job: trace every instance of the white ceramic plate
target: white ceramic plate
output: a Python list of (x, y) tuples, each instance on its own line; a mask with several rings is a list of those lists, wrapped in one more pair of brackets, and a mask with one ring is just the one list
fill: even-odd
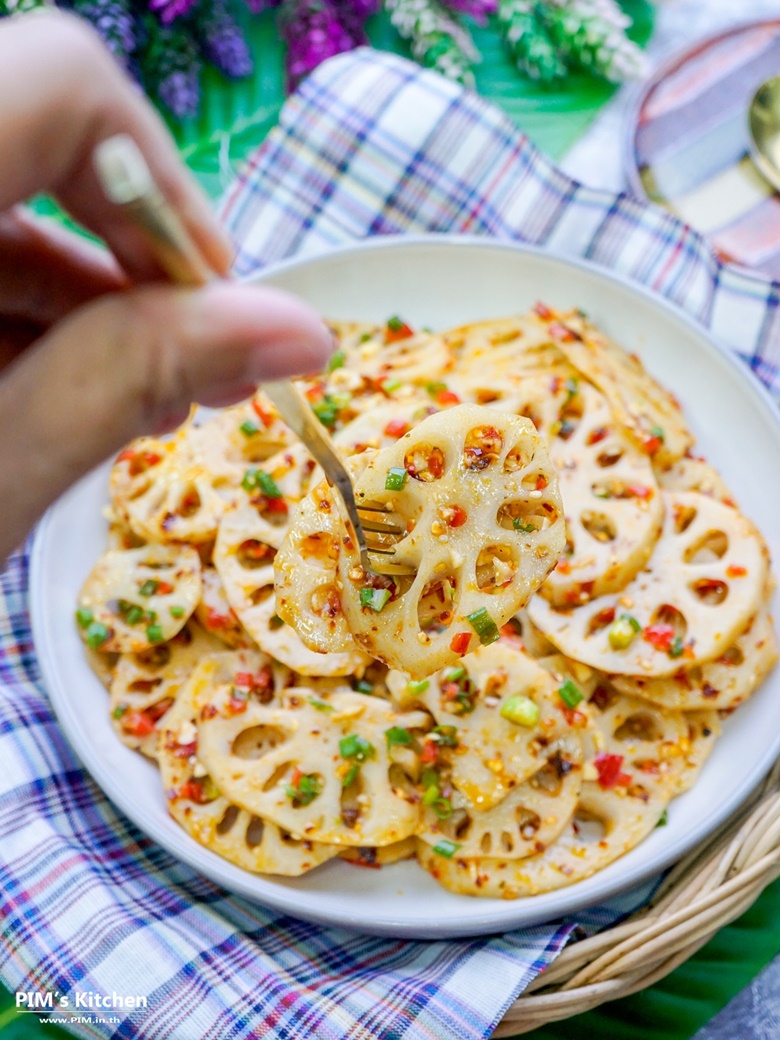
[[(64, 730), (87, 769), (120, 809), (167, 850), (228, 889), (298, 917), (379, 934), (426, 938), (487, 934), (550, 920), (614, 895), (668, 865), (721, 823), (750, 791), (780, 752), (780, 674), (776, 674), (725, 724), (724, 733), (693, 789), (670, 804), (668, 825), (653, 832), (645, 842), (599, 874), (563, 890), (512, 902), (457, 896), (442, 889), (412, 861), (374, 872), (333, 860), (300, 880), (252, 876), (197, 845), (168, 816), (155, 767), (119, 743), (109, 724), (106, 693), (87, 666), (73, 620), (77, 591), (105, 544), (106, 464), (68, 492), (49, 512), (38, 530), (32, 561), (32, 617), (35, 642), (48, 690)], [(657, 298), (594, 267), (525, 248), (478, 239), (433, 237), (382, 239), (347, 247), (323, 257), (288, 262), (264, 273), (262, 280), (298, 292), (331, 318), (382, 320), (396, 313), (414, 325), (438, 328), (525, 311), (539, 298), (558, 308), (580, 306), (625, 348), (639, 352), (652, 372), (679, 396), (702, 451), (719, 468), (747, 514), (761, 527), (775, 559), (780, 558), (780, 486), (775, 478), (780, 449), (780, 423), (773, 404), (742, 364), (717, 347), (699, 327)]]

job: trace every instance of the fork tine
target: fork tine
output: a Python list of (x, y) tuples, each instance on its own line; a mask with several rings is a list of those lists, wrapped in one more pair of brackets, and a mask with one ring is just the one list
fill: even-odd
[(399, 518), (393, 514), (389, 514), (386, 516), (371, 514), (366, 518), (359, 509), (360, 522), (365, 532), (369, 531), (391, 535), (399, 537), (406, 533), (406, 526)]

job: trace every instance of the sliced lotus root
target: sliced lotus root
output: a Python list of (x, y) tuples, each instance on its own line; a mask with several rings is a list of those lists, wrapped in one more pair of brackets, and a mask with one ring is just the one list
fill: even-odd
[(182, 629), (193, 612), (201, 594), (201, 567), (199, 555), (192, 547), (183, 546), (149, 545), (130, 550), (109, 550), (101, 556), (80, 591), (77, 618), (80, 633), (88, 646), (103, 652), (141, 652), (156, 644), (170, 640)]
[(361, 413), (334, 434), (333, 440), (342, 452), (348, 455), (360, 453), (370, 448), (374, 450), (390, 446), (421, 421), (438, 410), (428, 396), (413, 395), (404, 399), (390, 402), (385, 401)]
[[(250, 496), (242, 492), (237, 505), (222, 517), (214, 553), (214, 561), (223, 584), (228, 602), (248, 634), (261, 648), (301, 674), (331, 676), (352, 674), (364, 669), (369, 659), (351, 642), (347, 650), (328, 654), (311, 649), (279, 613), (274, 590), (274, 559), (283, 540), (285, 527), (271, 524), (253, 503)], [(327, 538), (326, 534), (317, 532), (318, 545)], [(326, 596), (323, 608), (326, 612), (330, 610)]]
[[(341, 539), (347, 536), (327, 483), (323, 482), (301, 501), (294, 521), (274, 559), (274, 573), (277, 615), (289, 624), (309, 649), (319, 654), (356, 653), (357, 647), (344, 616), (341, 603), (341, 580), (338, 574), (338, 561)], [(358, 455), (348, 460), (347, 465), (353, 477), (365, 463), (365, 455)]]
[(718, 472), (703, 459), (689, 457), (685, 457), (662, 466), (655, 463), (656, 477), (659, 485), (663, 490), (676, 491), (694, 491), (720, 500), (729, 505), (735, 506), (735, 501), (729, 489)]
[(451, 353), (442, 336), (428, 332), (415, 332), (402, 322), (393, 319), (383, 328), (380, 336), (373, 335), (355, 346), (347, 348), (350, 368), (372, 383), (378, 385), (390, 378), (412, 384), (424, 386), (448, 371), (452, 363)]
[(768, 565), (766, 548), (752, 524), (735, 509), (701, 494), (662, 492), (666, 515), (663, 532), (647, 565), (619, 596), (602, 596), (572, 609), (556, 608), (537, 595), (527, 607), (532, 620), (565, 655), (608, 673), (635, 676), (665, 676), (720, 656), (736, 639), (762, 603)]
[(372, 846), (350, 847), (343, 848), (339, 853), (341, 859), (356, 865), (375, 869), (393, 864), (407, 859), (414, 858), (416, 849), (415, 838), (411, 836), (386, 846)]
[(288, 707), (283, 709), (250, 704), (240, 717), (225, 711), (230, 691), (215, 684), (209, 699), (209, 717), (202, 716), (198, 726), (199, 756), (218, 786), (232, 801), (299, 836), (340, 845), (388, 845), (414, 833), (419, 815), (415, 785), (420, 763), (411, 746), (392, 741), (388, 733), (407, 733), (410, 744), (431, 722), (422, 710), (396, 714), (387, 702), (356, 693), (337, 693), (320, 703), (313, 703), (308, 691), (291, 688), (286, 693)]
[(543, 431), (547, 435), (551, 459), (557, 471), (566, 520), (567, 543), (565, 553), (540, 589), (540, 594), (556, 605), (576, 604), (622, 589), (647, 561), (659, 536), (663, 519), (663, 504), (648, 456), (641, 452), (614, 421), (605, 397), (585, 381), (577, 380), (566, 392), (555, 395), (561, 406), (552, 427)]
[(459, 857), (499, 856), (516, 859), (540, 853), (558, 837), (576, 810), (582, 782), (582, 746), (578, 734), (573, 732), (547, 746), (545, 764), (528, 779), (514, 788), (497, 804), (483, 812), (458, 791), (450, 791), (444, 782), (439, 798), (428, 797), (429, 806), (424, 805), (420, 837), (432, 847), (444, 839), (457, 843)]
[(378, 502), (393, 511), (406, 532), (395, 546), (393, 559), (413, 573), (395, 578), (364, 571), (352, 540), (341, 538), (338, 565), (341, 608), (355, 640), (371, 655), (419, 679), (458, 659), (470, 650), (498, 638), (498, 629), (515, 613), (550, 570), (563, 546), (564, 532), (557, 481), (542, 440), (527, 420), (466, 404), (430, 416), (392, 446), (372, 455), (355, 481), (356, 502)]
[(685, 711), (700, 710), (733, 710), (753, 693), (776, 663), (778, 658), (777, 638), (768, 611), (765, 606), (758, 613), (745, 630), (721, 656), (711, 661), (688, 668), (682, 667), (672, 675), (655, 678), (615, 676), (613, 680), (615, 686), (624, 693), (646, 699), (663, 707)]
[(114, 670), (119, 659), (118, 653), (104, 653), (85, 645), (85, 658), (89, 666), (102, 685), (109, 691), (114, 675)]
[[(408, 682), (400, 672), (390, 673), (388, 683), (392, 694), (402, 706), (417, 704), (431, 712), (442, 731), (442, 736), (433, 735), (435, 753), (428, 756), (440, 764), (452, 785), (478, 812), (490, 809), (506, 797), (509, 791), (539, 771), (546, 760), (550, 744), (571, 730), (573, 721), (558, 693), (561, 684), (529, 657), (502, 641), (477, 650), (456, 666), (450, 666), (419, 682)], [(530, 718), (523, 725), (500, 714), (511, 699), (519, 697), (532, 701)]]
[(657, 793), (632, 795), (621, 790), (602, 790), (596, 782), (584, 782), (575, 814), (555, 842), (542, 853), (518, 860), (505, 857), (465, 857), (460, 855), (456, 843), (441, 843), (432, 847), (418, 839), (417, 852), (419, 863), (444, 887), (458, 894), (510, 899), (530, 896), (562, 888), (584, 879), (602, 869), (638, 845), (659, 824), (668, 799)]
[(237, 616), (229, 604), (222, 581), (216, 568), (212, 566), (205, 566), (202, 571), (202, 597), (195, 610), (195, 617), (206, 630), (228, 647), (236, 649), (248, 649), (253, 647), (253, 642), (242, 626)]
[[(140, 652), (119, 655), (110, 686), (110, 711), (114, 730), (125, 745), (138, 750), (152, 758), (156, 757), (159, 728), (173, 704), (179, 689), (204, 655), (224, 649), (220, 642), (193, 622), (189, 622), (173, 639)], [(268, 671), (269, 684), (273, 686), (270, 665)]]
[(167, 715), (160, 739), (158, 760), (170, 814), (191, 837), (210, 850), (246, 870), (297, 877), (336, 855), (338, 849), (298, 838), (232, 803), (222, 794), (197, 758), (197, 725), (216, 677), (226, 681), (232, 676), (258, 672), (268, 660), (263, 655), (223, 653), (204, 657), (181, 689), (174, 706)]
[(712, 750), (721, 730), (719, 718), (716, 711), (692, 711), (685, 713), (685, 719), (688, 725), (688, 734), (689, 744), (683, 768), (678, 779), (675, 796), (687, 791), (697, 779), (702, 768)]
[(248, 473), (254, 472), (253, 463), (263, 461), (291, 441), (289, 430), (259, 397), (253, 401), (211, 414), (196, 410), (169, 442), (139, 440), (119, 455), (112, 471), (110, 487), (113, 505), (140, 537), (163, 542), (179, 541), (206, 542), (215, 537), (220, 518)]
[(552, 314), (548, 327), (558, 347), (572, 365), (605, 394), (618, 421), (627, 429), (638, 445), (662, 466), (684, 456), (693, 443), (694, 438), (688, 429), (679, 404), (670, 392), (661, 386), (646, 370), (637, 355), (628, 353), (589, 323), (581, 312), (571, 312), (560, 318)]
[[(478, 403), (485, 404), (511, 398), (517, 391), (517, 382), (537, 372), (559, 370), (563, 373), (568, 367), (562, 354), (552, 340), (544, 324), (534, 313), (502, 319), (475, 323), (450, 330), (443, 334), (443, 338), (456, 357), (455, 371), (452, 381), (454, 387)], [(513, 411), (513, 407), (508, 404), (506, 410)]]

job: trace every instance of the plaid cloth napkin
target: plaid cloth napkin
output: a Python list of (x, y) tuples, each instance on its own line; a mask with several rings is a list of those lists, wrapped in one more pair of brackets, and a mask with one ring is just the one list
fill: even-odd
[[(27, 554), (12, 558), (0, 581), (0, 978), (10, 989), (69, 995), (66, 1027), (81, 1037), (196, 1040), (269, 1037), (273, 1040), (471, 1040), (489, 1036), (505, 1010), (532, 978), (553, 960), (577, 926), (603, 927), (647, 898), (650, 886), (571, 920), (486, 939), (423, 943), (371, 938), (303, 923), (226, 894), (153, 844), (114, 810), (76, 760), (54, 721), (33, 651), (27, 608)], [(396, 57), (363, 50), (331, 60), (318, 70), (286, 105), (280, 123), (226, 199), (222, 212), (239, 245), (238, 275), (292, 254), (312, 254), (358, 236), (416, 231), (457, 231), (521, 239), (589, 258), (650, 286), (693, 314), (743, 355), (769, 387), (779, 389), (778, 285), (718, 264), (701, 238), (661, 210), (583, 187), (554, 169), (497, 110), (467, 91)], [(143, 1012), (111, 1011), (118, 1023), (85, 1022), (76, 995), (145, 994), (149, 1008)]]

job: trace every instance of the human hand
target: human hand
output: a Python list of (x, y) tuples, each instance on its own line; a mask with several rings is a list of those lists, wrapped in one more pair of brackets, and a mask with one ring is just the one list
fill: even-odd
[[(232, 248), (182, 164), (161, 120), (127, 79), (95, 35), (75, 18), (59, 13), (37, 14), (0, 22), (0, 480), (0, 561), (19, 542), (47, 505), (81, 475), (134, 436), (168, 429), (186, 416), (191, 401), (220, 406), (250, 395), (258, 381), (322, 369), (332, 348), (328, 329), (307, 305), (278, 290), (219, 282), (195, 291), (159, 283), (162, 274), (144, 238), (125, 214), (104, 199), (91, 166), (92, 151), (101, 140), (122, 132), (134, 137), (158, 184), (217, 273), (227, 274)], [(106, 241), (110, 254), (57, 227), (35, 221), (15, 206), (42, 190), (54, 195), (74, 218)]]

